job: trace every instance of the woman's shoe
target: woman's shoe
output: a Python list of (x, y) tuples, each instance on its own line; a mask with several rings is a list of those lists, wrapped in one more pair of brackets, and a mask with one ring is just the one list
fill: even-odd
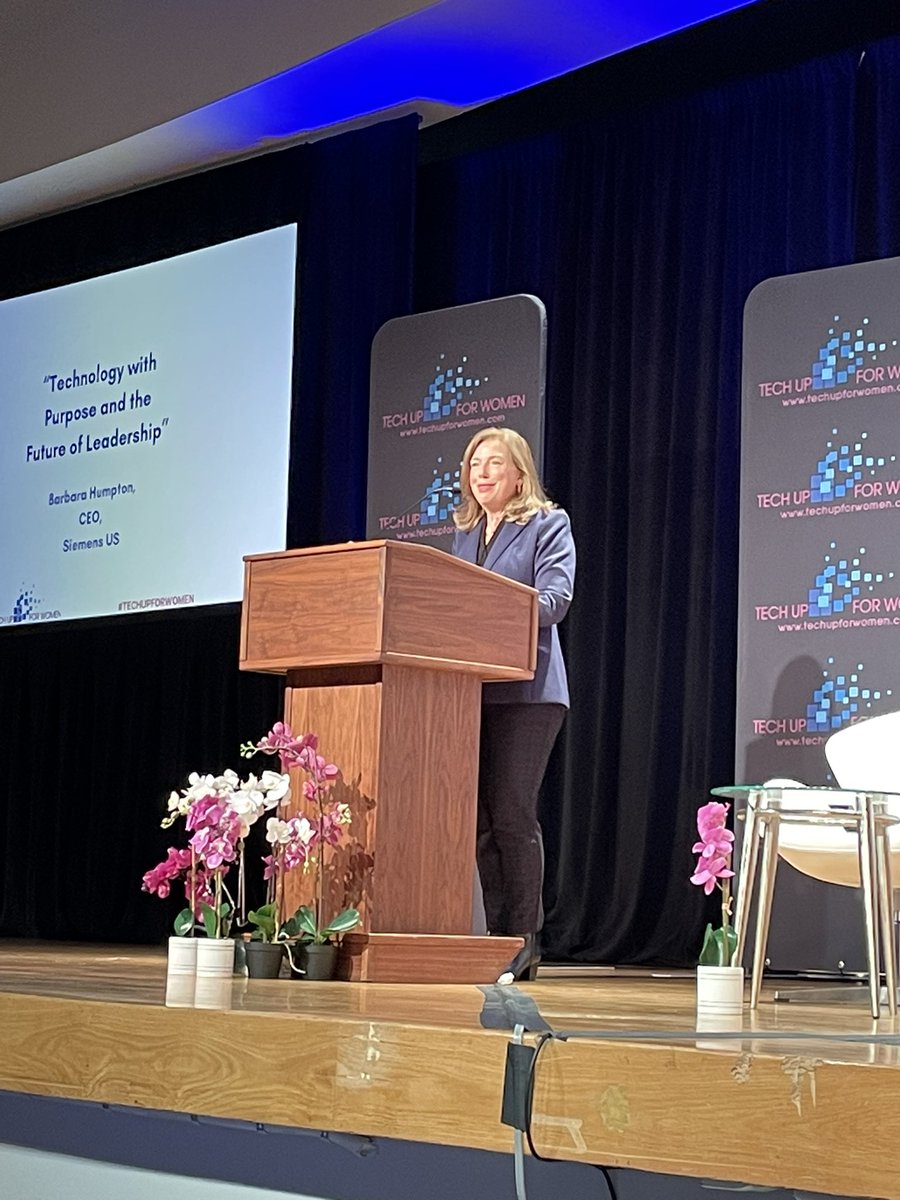
[(508, 985), (523, 980), (534, 981), (536, 977), (541, 958), (539, 941), (536, 932), (525, 935), (524, 945), (503, 971), (498, 978), (497, 983), (503, 985)]

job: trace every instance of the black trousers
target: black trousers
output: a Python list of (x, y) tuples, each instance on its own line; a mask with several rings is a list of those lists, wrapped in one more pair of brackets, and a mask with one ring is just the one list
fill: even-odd
[(477, 860), (481, 881), (488, 929), (494, 935), (521, 935), (538, 931), (542, 924), (543, 843), (538, 817), (538, 796), (550, 753), (567, 711), (562, 704), (482, 704), (478, 801)]

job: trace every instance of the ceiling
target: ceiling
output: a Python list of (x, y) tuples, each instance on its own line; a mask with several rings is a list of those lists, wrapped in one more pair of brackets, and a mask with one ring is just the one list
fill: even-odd
[(0, 226), (7, 226), (219, 163), (414, 110), (429, 124), (563, 74), (732, 9), (746, 6), (749, 0), (190, 0), (83, 0), (3, 0), (0, 9)]

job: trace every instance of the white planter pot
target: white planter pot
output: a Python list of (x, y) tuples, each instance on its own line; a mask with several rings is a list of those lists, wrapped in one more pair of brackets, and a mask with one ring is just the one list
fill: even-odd
[(197, 945), (197, 961), (196, 972), (197, 978), (219, 978), (232, 976), (234, 967), (234, 939), (220, 939), (200, 938), (195, 940)]
[(194, 979), (197, 965), (197, 950), (198, 940), (192, 937), (185, 937), (171, 936), (168, 940), (167, 978), (176, 977), (187, 977)]
[(743, 1006), (744, 968), (737, 966), (698, 966), (696, 972), (697, 1015), (740, 1016)]

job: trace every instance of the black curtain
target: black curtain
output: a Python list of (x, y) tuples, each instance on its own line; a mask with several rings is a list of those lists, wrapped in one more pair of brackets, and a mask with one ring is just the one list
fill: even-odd
[[(128, 942), (159, 941), (169, 929), (171, 907), (140, 893), (141, 874), (164, 856), (167, 840), (159, 825), (169, 790), (182, 785), (187, 772), (240, 768), (239, 743), (262, 734), (281, 713), (281, 680), (237, 672), (239, 613), (233, 605), (167, 616), (3, 630), (0, 644), (0, 936)], [(299, 221), (297, 337), (288, 522), (289, 544), (297, 545), (364, 536), (369, 346), (379, 325), (410, 310), (417, 121), (409, 118), (151, 189), (0, 235), (0, 296), (13, 295), (144, 262), (292, 221)], [(187, 505), (202, 503), (202, 462), (196, 479), (172, 479)], [(267, 487), (265, 461), (247, 464), (248, 475), (234, 486)]]
[[(713, 786), (733, 779), (741, 324), (743, 303), (753, 286), (764, 278), (853, 260), (856, 157), (860, 144), (858, 55), (850, 53), (431, 165), (420, 172), (416, 307), (430, 308), (522, 291), (545, 299), (549, 322), (546, 482), (551, 493), (572, 515), (579, 557), (576, 599), (563, 628), (574, 702), (546, 784), (543, 811), (548, 857), (545, 944), (550, 956), (592, 961), (685, 964), (695, 961), (710, 908), (690, 884), (695, 812)], [(896, 53), (885, 52), (882, 69), (896, 78)], [(887, 152), (878, 161), (889, 182), (894, 172)]]

